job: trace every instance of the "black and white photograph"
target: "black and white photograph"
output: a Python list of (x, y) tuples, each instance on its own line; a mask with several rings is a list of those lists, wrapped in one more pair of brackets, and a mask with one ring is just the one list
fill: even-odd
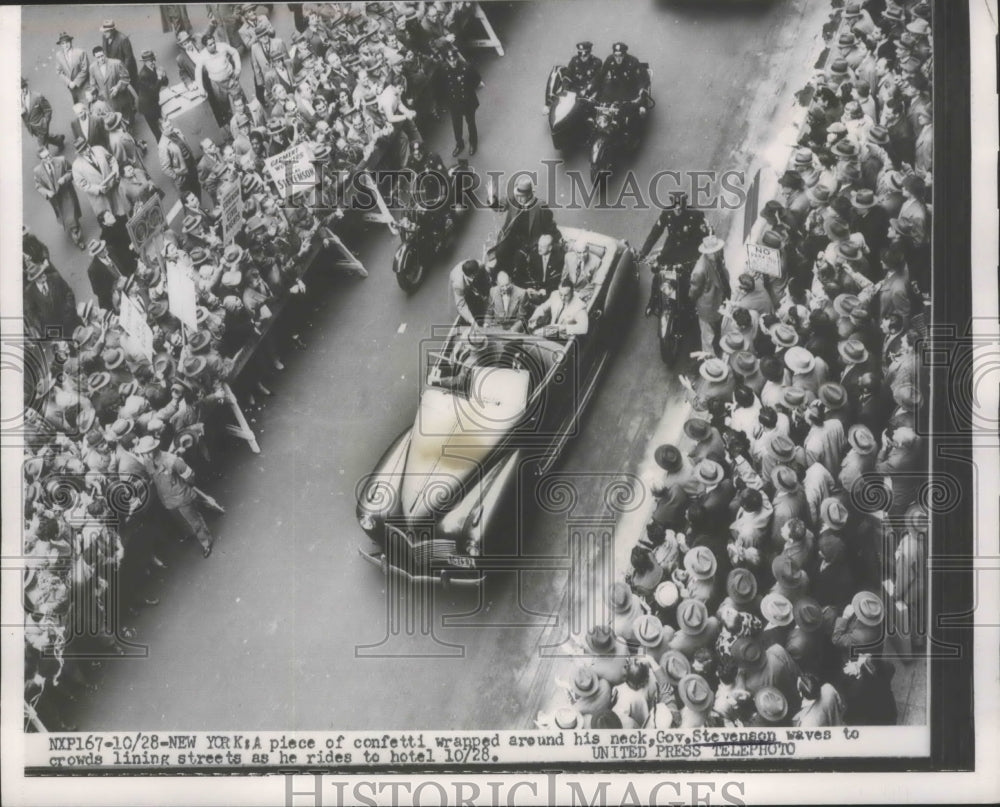
[(701, 804), (998, 801), (1000, 729), (1000, 345), (997, 190), (997, 5), (995, 0), (394, 0), (381, 2), (9, 6), (0, 10), (4, 103), (0, 147), (13, 160), (0, 171), (2, 317), (3, 802), (10, 805)]

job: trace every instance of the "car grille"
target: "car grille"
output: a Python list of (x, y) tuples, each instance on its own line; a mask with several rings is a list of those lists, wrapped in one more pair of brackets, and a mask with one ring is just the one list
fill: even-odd
[(415, 576), (436, 576), (442, 569), (450, 567), (449, 556), (456, 554), (456, 543), (451, 540), (434, 540), (429, 537), (433, 534), (433, 527), (419, 527), (415, 530), (404, 530), (390, 524), (385, 524), (385, 552), (388, 563), (392, 566)]

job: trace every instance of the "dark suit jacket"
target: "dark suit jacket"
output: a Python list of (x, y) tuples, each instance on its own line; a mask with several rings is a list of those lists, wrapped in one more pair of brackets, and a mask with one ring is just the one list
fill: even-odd
[(155, 70), (145, 64), (139, 69), (136, 81), (136, 88), (139, 112), (147, 117), (160, 118), (160, 107), (159, 98), (161, 88), (167, 86), (168, 80), (166, 76), (160, 79)]
[(96, 257), (91, 260), (87, 270), (91, 288), (101, 308), (109, 311), (113, 310), (113, 291), (119, 276), (115, 272)]
[(542, 256), (536, 251), (530, 253), (527, 266), (520, 266), (515, 272), (514, 280), (517, 285), (525, 289), (542, 290), (546, 292), (546, 297), (558, 288), (564, 267), (564, 254), (562, 250), (554, 246), (549, 256), (547, 270), (543, 274), (542, 263)]
[(138, 73), (137, 64), (129, 37), (116, 30), (109, 37), (105, 38), (102, 44), (109, 59), (115, 59), (121, 61), (127, 70), (131, 80), (135, 81)]
[(710, 529), (722, 530), (723, 534), (728, 534), (728, 528), (734, 516), (730, 506), (735, 496), (735, 487), (730, 479), (724, 479), (716, 488), (701, 498), (701, 503), (707, 512), (709, 521), (708, 525)]
[(49, 289), (47, 295), (42, 294), (35, 283), (28, 284), (24, 292), (24, 307), (27, 314), (33, 317), (43, 330), (47, 327), (62, 327), (63, 339), (68, 339), (80, 321), (76, 311), (76, 303), (74, 294), (64, 279), (53, 269), (49, 269), (46, 274)]
[(110, 150), (108, 134), (103, 119), (91, 114), (88, 117), (86, 129), (84, 128), (78, 118), (74, 117), (70, 124), (74, 139), (83, 136), (91, 146), (101, 146), (106, 149)]
[(504, 309), (501, 291), (498, 287), (491, 287), (485, 322), (486, 326), (494, 325), (510, 331), (518, 322), (524, 327), (529, 313), (528, 308), (529, 304), (525, 290), (515, 285), (511, 285), (511, 296), (508, 300), (506, 315)]
[(476, 68), (466, 62), (460, 61), (454, 68), (445, 63), (438, 71), (438, 91), (442, 105), (450, 109), (469, 110), (474, 110), (480, 106), (476, 92), (481, 82), (481, 77)]
[(497, 239), (498, 244), (504, 240), (515, 227), (520, 229), (523, 225), (520, 220), (520, 216), (527, 215), (527, 244), (535, 245), (541, 235), (546, 234), (552, 235), (555, 242), (560, 242), (560, 236), (554, 220), (554, 215), (549, 207), (536, 199), (532, 205), (527, 208), (522, 208), (512, 203), (505, 204), (506, 215), (504, 222)]
[(80, 207), (74, 186), (71, 181), (60, 185), (58, 180), (72, 171), (64, 156), (53, 156), (51, 160), (54, 178), (49, 173), (45, 165), (41, 163), (33, 168), (34, 183), (37, 190), (44, 195), (52, 206), (59, 221), (64, 224), (72, 224), (80, 218)]
[(36, 137), (41, 137), (48, 133), (52, 115), (51, 103), (41, 94), (33, 91), (29, 91), (28, 109), (22, 112), (22, 119), (29, 132)]

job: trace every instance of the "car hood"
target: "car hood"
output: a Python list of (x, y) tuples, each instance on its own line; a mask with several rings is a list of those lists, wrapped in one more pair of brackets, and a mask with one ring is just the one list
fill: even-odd
[(528, 379), (527, 372), (507, 369), (486, 368), (474, 371), (469, 396), (433, 387), (424, 389), (411, 437), (400, 492), (403, 516), (409, 521), (429, 517), (440, 517), (459, 501), (463, 486), (486, 471), (485, 463), (488, 457), (520, 420), (527, 402)]

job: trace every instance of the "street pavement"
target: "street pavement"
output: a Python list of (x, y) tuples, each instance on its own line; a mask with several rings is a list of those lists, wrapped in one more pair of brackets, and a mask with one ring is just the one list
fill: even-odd
[[(417, 374), (420, 340), (454, 319), (446, 272), (463, 257), (480, 257), (483, 242), (500, 224), (495, 213), (477, 210), (467, 219), (457, 245), (413, 296), (400, 292), (389, 268), (397, 241), (383, 228), (356, 240), (369, 278), (318, 284), (300, 331), (309, 348), (286, 355), (287, 370), (267, 382), (276, 394), (254, 418), (263, 453), (256, 456), (237, 444), (211, 491), (229, 510), (210, 524), (221, 538), (207, 562), (188, 544), (178, 545), (162, 583), (151, 584), (150, 593), (163, 601), (134, 622), (147, 656), (105, 663), (100, 691), (75, 716), (80, 729), (364, 729), (515, 727), (530, 725), (530, 703), (546, 667), (537, 657), (548, 614), (561, 614), (568, 578), (565, 572), (539, 572), (493, 579), (479, 597), (472, 593), (437, 592), (431, 621), (437, 643), (420, 631), (388, 637), (390, 603), (383, 577), (356, 554), (363, 537), (354, 519), (354, 488), (395, 436), (412, 423), (420, 384)], [(542, 160), (555, 159), (541, 107), (545, 79), (553, 63), (566, 63), (579, 39), (591, 39), (602, 57), (618, 38), (651, 67), (655, 105), (642, 147), (630, 164), (640, 179), (666, 168), (681, 171), (744, 168), (733, 162), (748, 134), (748, 110), (767, 85), (785, 23), (803, 13), (804, 0), (765, 3), (617, 2), (581, 0), (486, 6), (506, 47), (506, 57), (479, 50), (473, 57), (487, 84), (480, 94), (480, 151), (471, 162), (479, 171), (539, 170)], [(658, 422), (672, 400), (680, 401), (680, 385), (659, 359), (653, 325), (641, 318), (650, 277), (644, 273), (635, 320), (556, 473), (577, 489), (572, 517), (605, 516), (604, 491), (612, 480), (636, 471)], [(21, 69), (55, 105), (54, 131), (68, 131), (68, 94), (56, 81), (49, 51), (64, 26), (79, 34), (77, 46), (96, 45), (100, 20), (112, 15), (137, 49), (152, 47), (174, 80), (173, 40), (161, 32), (157, 7), (115, 7), (74, 7), (68, 20), (47, 9), (26, 8)], [(53, 248), (53, 261), (80, 294), (86, 296), (86, 260), (62, 235), (30, 181), (33, 141), (24, 142), (25, 220)], [(640, 246), (656, 212), (626, 209), (557, 210), (557, 222), (620, 236)], [(558, 557), (567, 555), (567, 513), (526, 515), (524, 539), (534, 553)], [(426, 135), (447, 163), (453, 143), (445, 120)], [(276, 4), (274, 25), (287, 42), (292, 29), (289, 11)], [(572, 154), (567, 167), (587, 173), (586, 153)], [(719, 229), (728, 226), (728, 210), (707, 214)], [(557, 168), (557, 194), (566, 192), (565, 167)], [(148, 161), (155, 182), (162, 179), (152, 149)], [(204, 22), (203, 9), (189, 5), (196, 28)], [(86, 237), (97, 228), (85, 209)]]

